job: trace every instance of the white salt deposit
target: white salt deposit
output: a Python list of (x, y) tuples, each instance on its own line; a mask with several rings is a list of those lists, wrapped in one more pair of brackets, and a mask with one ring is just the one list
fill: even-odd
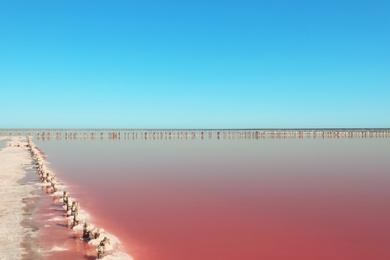
[(69, 249), (57, 246), (53, 246), (55, 247), (52, 247), (50, 251), (55, 251), (53, 252), (58, 251), (66, 251)]

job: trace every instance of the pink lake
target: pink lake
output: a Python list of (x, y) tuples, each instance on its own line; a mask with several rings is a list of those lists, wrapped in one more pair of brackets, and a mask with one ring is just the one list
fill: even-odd
[(61, 180), (68, 184), (71, 194), (79, 200), (83, 209), (90, 213), (92, 222), (103, 227), (121, 240), (121, 248), (137, 260), (255, 260), (259, 259), (342, 260), (390, 260), (390, 188), (390, 138), (292, 139), (233, 139), (223, 138), (217, 139), (214, 134), (213, 138), (179, 139), (130, 138), (94, 140), (86, 139), (34, 139), (35, 144), (45, 153), (49, 166)]

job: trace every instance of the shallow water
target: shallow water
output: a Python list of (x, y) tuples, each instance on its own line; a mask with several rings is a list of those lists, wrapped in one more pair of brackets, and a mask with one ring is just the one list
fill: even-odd
[(113, 140), (55, 139), (50, 140), (34, 139), (35, 144), (47, 155), (46, 159), (59, 178), (68, 183), (72, 195), (80, 200), (81, 206), (91, 214), (92, 222), (118, 236), (124, 249), (137, 260), (188, 260), (295, 259), (338, 259), (343, 260), (390, 259), (389, 241), (390, 193), (390, 139), (380, 138), (302, 139), (222, 139), (171, 140), (129, 139)]
[(6, 147), (6, 143), (10, 140), (8, 139), (4, 139), (0, 140), (0, 151), (1, 149)]
[(57, 201), (58, 198), (49, 196), (46, 192), (46, 188), (42, 187), (40, 194), (41, 196), (33, 215), (36, 221), (35, 222), (39, 229), (39, 234), (38, 238), (40, 242), (41, 249), (44, 259), (82, 260), (89, 259), (96, 259), (96, 252), (95, 247), (90, 246), (86, 243), (79, 239), (82, 233), (71, 230), (69, 227), (70, 223), (65, 219), (63, 211), (62, 204)]

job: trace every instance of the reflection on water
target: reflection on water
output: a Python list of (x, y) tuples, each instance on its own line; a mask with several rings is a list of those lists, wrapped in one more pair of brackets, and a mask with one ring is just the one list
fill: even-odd
[(48, 134), (36, 133), (34, 142), (47, 155), (47, 159), (59, 178), (69, 183), (73, 196), (78, 198), (85, 209), (92, 214), (92, 221), (117, 235), (126, 249), (136, 260), (261, 259), (354, 259), (390, 259), (389, 243), (390, 193), (390, 167), (389, 132), (385, 130), (376, 132), (362, 131), (283, 132), (239, 131), (126, 131), (84, 131), (66, 131)]

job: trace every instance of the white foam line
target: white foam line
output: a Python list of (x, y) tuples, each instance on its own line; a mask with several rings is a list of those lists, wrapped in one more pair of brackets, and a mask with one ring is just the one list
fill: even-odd
[(48, 219), (48, 221), (62, 221), (65, 219), (62, 217), (56, 216), (56, 217)]
[(55, 246), (54, 246), (49, 250), (52, 251), (66, 251), (69, 250), (63, 247)]

